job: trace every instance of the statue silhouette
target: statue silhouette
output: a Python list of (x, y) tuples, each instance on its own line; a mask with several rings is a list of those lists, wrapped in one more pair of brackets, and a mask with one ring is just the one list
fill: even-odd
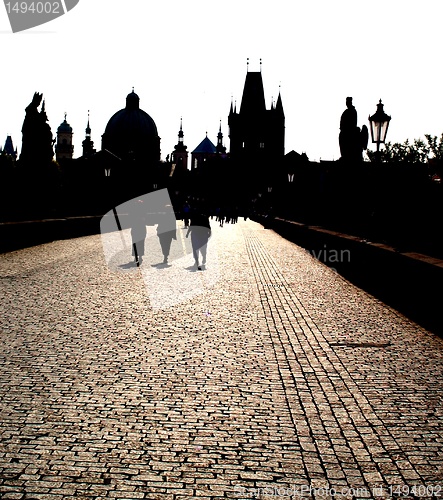
[(41, 111), (37, 110), (42, 101), (42, 95), (36, 92), (30, 104), (25, 108), (26, 114), (22, 128), (22, 151), (20, 157), (21, 162), (28, 165), (33, 164), (41, 165), (42, 164), (48, 164), (52, 161), (54, 153), (53, 150), (53, 139), (51, 129), (47, 122), (48, 120), (45, 109), (45, 103), (43, 100)]
[(342, 114), (340, 122), (340, 129), (339, 140), (341, 156), (341, 159), (345, 161), (362, 161), (363, 158), (362, 153), (367, 147), (368, 139), (368, 130), (365, 124), (361, 130), (357, 125), (357, 112), (352, 103), (352, 97), (346, 97), (346, 103), (347, 109)]

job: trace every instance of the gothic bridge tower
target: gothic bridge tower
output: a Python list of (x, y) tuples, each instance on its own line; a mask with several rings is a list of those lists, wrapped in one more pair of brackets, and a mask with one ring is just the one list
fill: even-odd
[(276, 104), (272, 103), (270, 109), (266, 109), (264, 89), (260, 62), (260, 72), (249, 71), (249, 60), (240, 108), (237, 112), (237, 106), (231, 102), (231, 106), (228, 118), (230, 145), (230, 156), (236, 167), (237, 172), (244, 177), (252, 178), (259, 183), (268, 177), (269, 171), (276, 168), (284, 155), (285, 127), (285, 118), (280, 90)]

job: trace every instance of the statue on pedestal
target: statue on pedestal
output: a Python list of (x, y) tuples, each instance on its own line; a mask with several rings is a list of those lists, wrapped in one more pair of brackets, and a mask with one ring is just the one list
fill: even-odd
[(61, 179), (57, 164), (53, 161), (54, 153), (53, 147), (55, 141), (53, 137), (46, 113), (42, 94), (35, 92), (31, 102), (26, 108), (26, 114), (22, 128), (22, 149), (18, 165), (19, 182), (21, 198), (20, 203), (20, 210), (25, 213), (29, 211), (34, 216), (43, 217), (55, 210), (57, 206)]
[(367, 148), (368, 140), (368, 130), (365, 124), (361, 130), (357, 125), (357, 113), (355, 108), (352, 103), (352, 97), (346, 97), (346, 103), (347, 109), (342, 114), (340, 122), (340, 130), (339, 139), (341, 158), (343, 161), (352, 162), (359, 162), (363, 160), (362, 152)]
[(54, 156), (53, 147), (54, 142), (45, 109), (45, 105), (44, 100), (40, 112), (38, 109), (42, 101), (42, 95), (36, 92), (31, 102), (26, 108), (26, 114), (22, 128), (22, 149), (20, 158), (21, 163), (28, 165), (39, 165), (50, 164)]

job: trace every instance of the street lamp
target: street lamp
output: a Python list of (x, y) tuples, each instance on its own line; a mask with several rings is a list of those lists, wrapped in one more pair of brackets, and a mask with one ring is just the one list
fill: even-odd
[(381, 99), (377, 105), (377, 109), (376, 113), (368, 118), (370, 125), (371, 134), (372, 142), (377, 144), (377, 161), (381, 160), (380, 159), (380, 144), (385, 142), (386, 137), (389, 124), (391, 117), (386, 114), (383, 109), (383, 105)]
[[(117, 160), (121, 161), (123, 160), (112, 152), (106, 149), (103, 150), (117, 159)], [(111, 173), (111, 168), (109, 167), (105, 167), (105, 177), (110, 177)]]

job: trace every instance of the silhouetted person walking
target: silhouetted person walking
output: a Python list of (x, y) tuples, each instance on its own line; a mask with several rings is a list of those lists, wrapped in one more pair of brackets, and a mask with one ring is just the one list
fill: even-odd
[(172, 206), (167, 205), (163, 213), (158, 214), (158, 220), (157, 233), (160, 243), (162, 251), (164, 258), (163, 264), (167, 264), (171, 246), (172, 240), (177, 240), (176, 229), (176, 220), (175, 215), (173, 211)]
[(145, 241), (147, 233), (146, 224), (146, 214), (144, 213), (143, 200), (137, 200), (130, 215), (131, 234), (132, 244), (132, 254), (135, 260), (135, 264), (138, 266), (142, 265), (145, 246)]
[(223, 227), (224, 219), (225, 221), (225, 216), (222, 208), (220, 207), (219, 206), (216, 210), (216, 222), (217, 220), (220, 224), (220, 227)]
[(195, 265), (201, 271), (201, 267), (199, 264), (199, 255), (201, 252), (202, 260), (202, 265), (206, 264), (207, 243), (211, 235), (211, 228), (208, 216), (198, 212), (191, 215), (191, 221), (186, 237), (188, 237), (191, 233), (191, 240)]
[(191, 208), (188, 202), (186, 201), (183, 207), (183, 213), (184, 227), (187, 228), (189, 227), (189, 220)]

